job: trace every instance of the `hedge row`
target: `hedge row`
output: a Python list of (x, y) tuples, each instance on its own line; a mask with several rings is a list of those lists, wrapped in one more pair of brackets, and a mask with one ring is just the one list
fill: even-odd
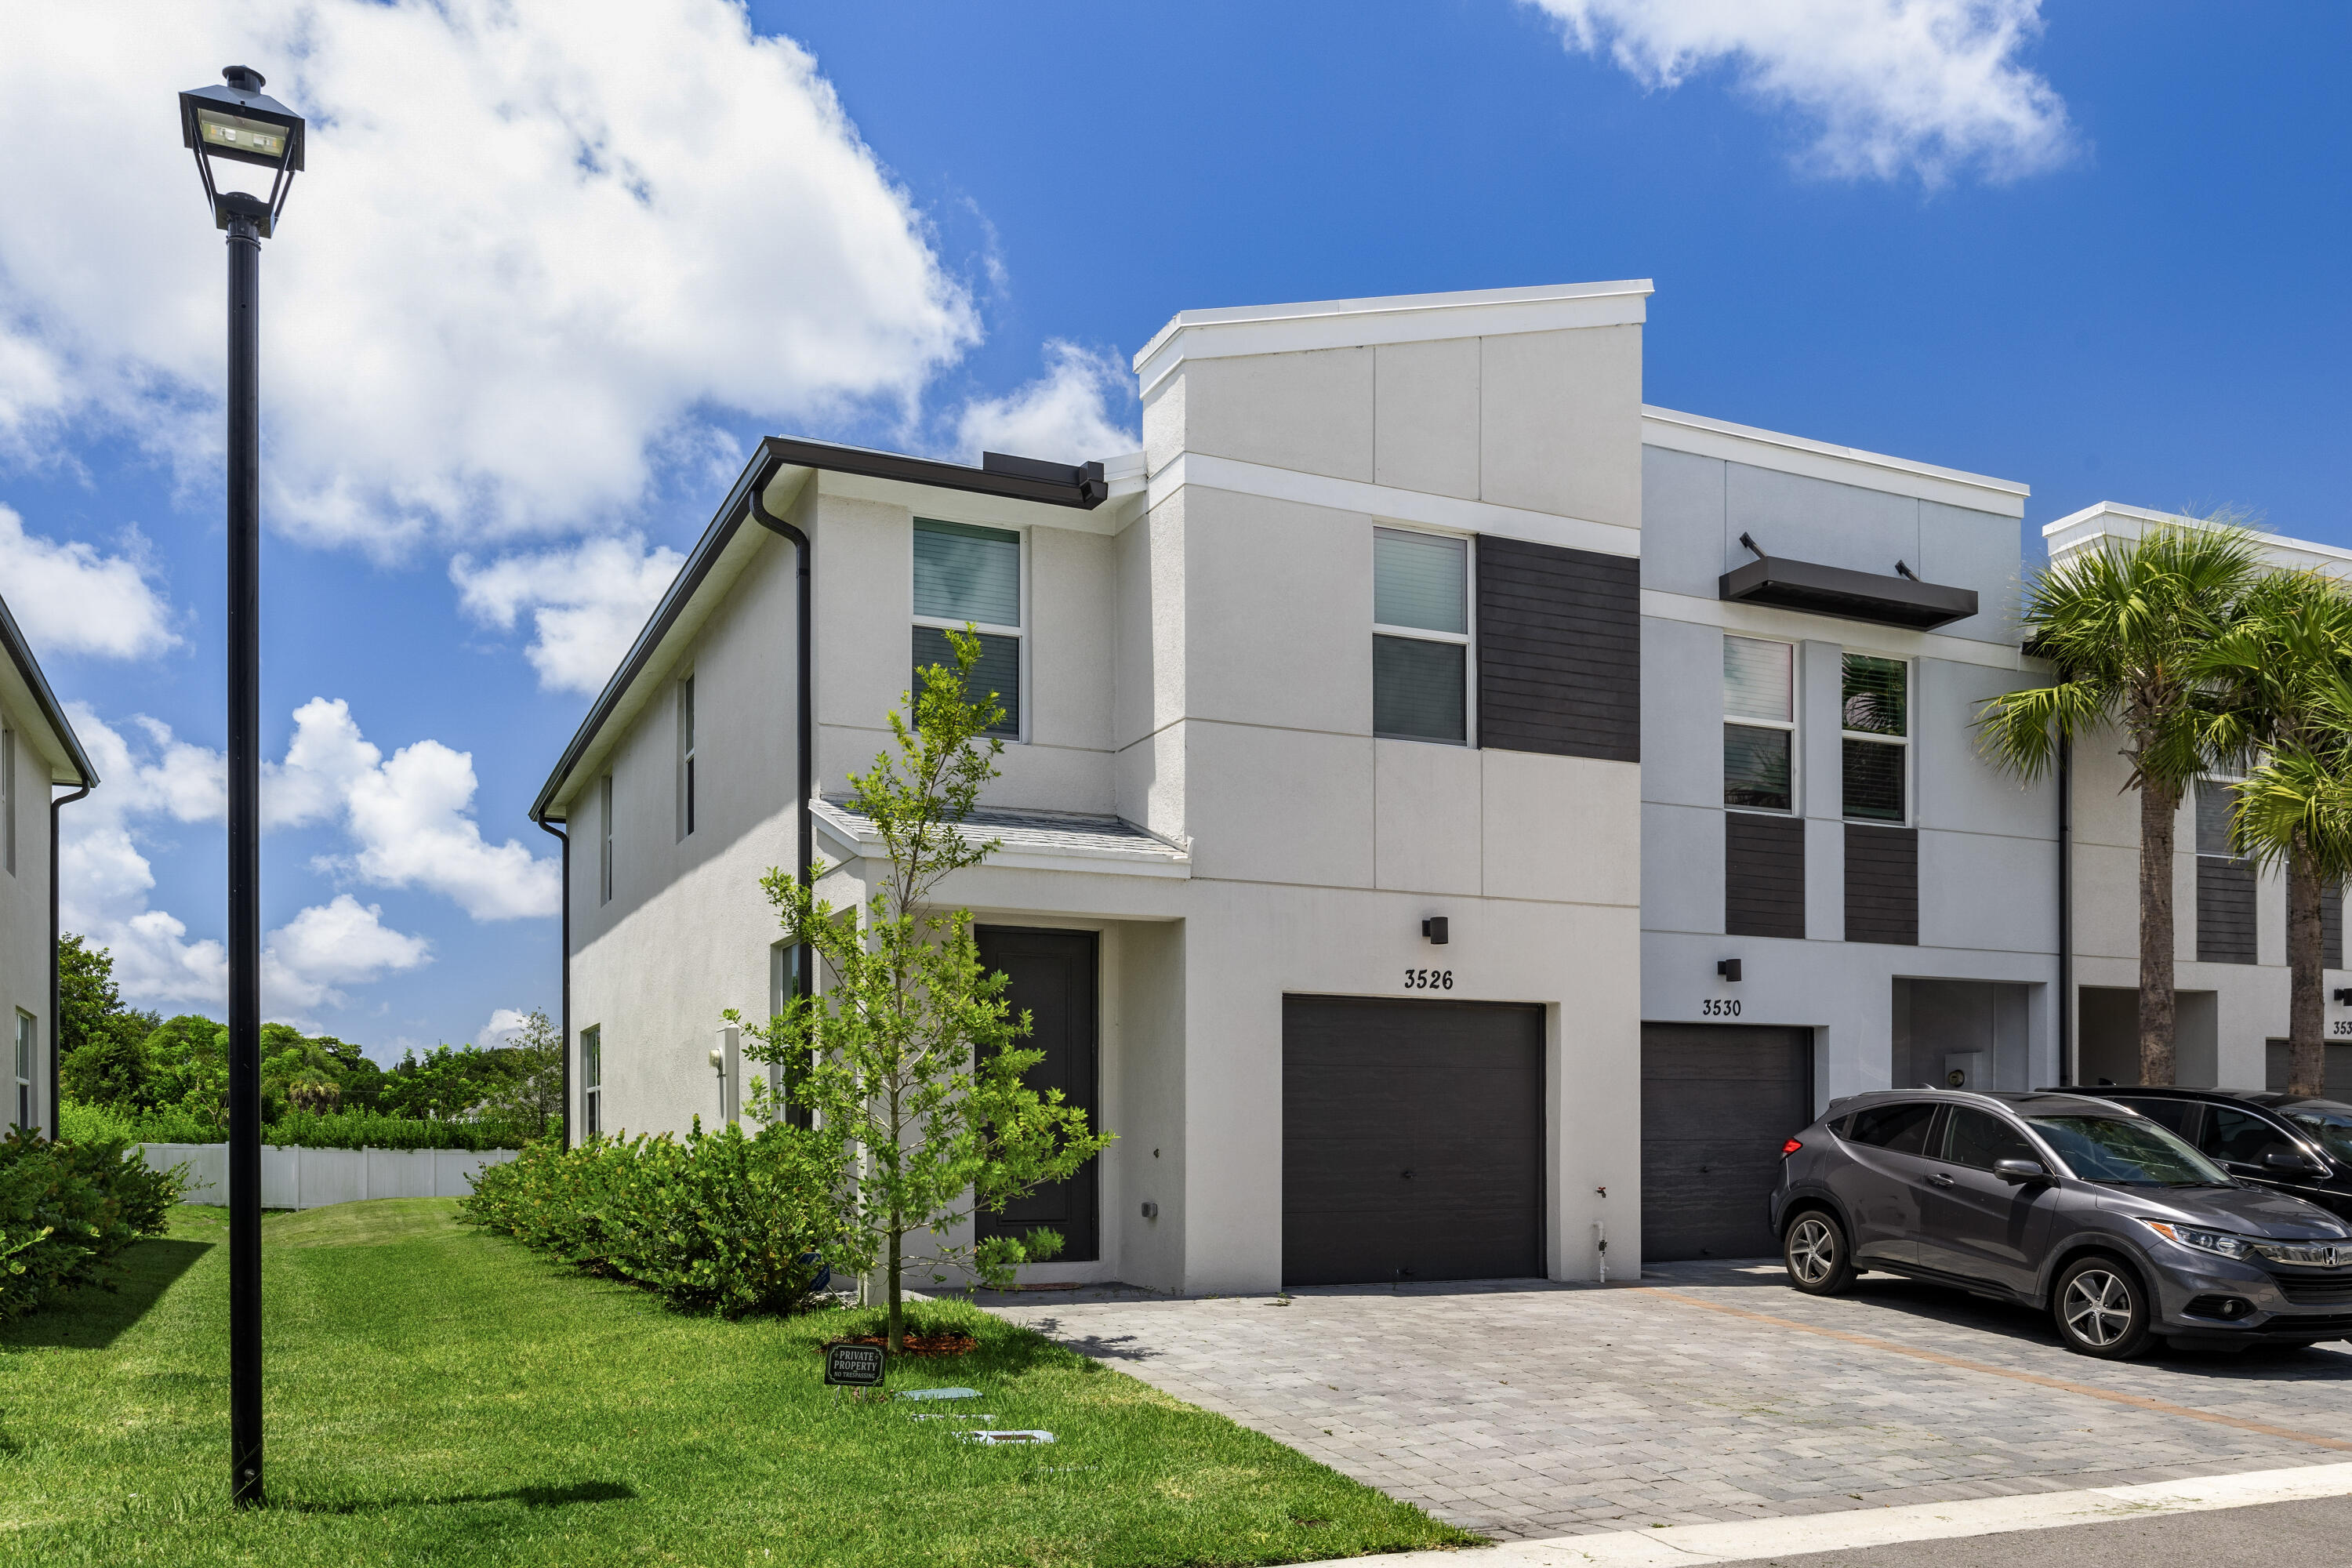
[(462, 1217), (590, 1274), (619, 1279), (656, 1292), (674, 1310), (735, 1317), (755, 1310), (790, 1310), (819, 1287), (824, 1263), (839, 1240), (832, 1185), (840, 1176), (822, 1147), (783, 1125), (770, 1125), (751, 1138), (731, 1123), (717, 1133), (703, 1133), (698, 1121), (683, 1143), (666, 1134), (626, 1141), (599, 1138), (567, 1152), (548, 1142), (526, 1146), (517, 1160), (485, 1170), (459, 1205)]
[(163, 1233), (167, 1213), (181, 1194), (177, 1173), (153, 1172), (123, 1142), (56, 1142), (12, 1131), (0, 1140), (0, 1321), (33, 1311), (61, 1292), (89, 1284), (113, 1289), (111, 1261), (133, 1240)]
[[(262, 1140), (270, 1145), (332, 1149), (444, 1149), (473, 1151), (518, 1148), (536, 1137), (549, 1136), (555, 1129), (510, 1119), (464, 1121), (411, 1118), (356, 1108), (334, 1112), (287, 1111), (265, 1127)], [(213, 1143), (226, 1141), (224, 1132), (174, 1105), (136, 1114), (67, 1100), (60, 1102), (60, 1132), (69, 1141), (183, 1143)]]

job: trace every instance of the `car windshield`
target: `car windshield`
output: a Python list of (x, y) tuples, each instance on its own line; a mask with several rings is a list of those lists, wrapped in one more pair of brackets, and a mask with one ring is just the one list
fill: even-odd
[(2291, 1121), (2324, 1147), (2336, 1159), (2352, 1164), (2352, 1107), (2308, 1103), (2282, 1109)]
[(2092, 1115), (2063, 1115), (2029, 1117), (2029, 1121), (2080, 1179), (2128, 1185), (2192, 1186), (2232, 1184), (2227, 1174), (2172, 1132), (2146, 1119)]

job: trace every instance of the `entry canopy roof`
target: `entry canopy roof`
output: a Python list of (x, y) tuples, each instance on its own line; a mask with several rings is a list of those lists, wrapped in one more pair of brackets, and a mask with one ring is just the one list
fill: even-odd
[(1878, 574), (1820, 563), (1769, 556), (1743, 536), (1743, 541), (1759, 557), (1719, 577), (1720, 599), (1774, 606), (1926, 631), (1978, 614), (1979, 597), (1974, 589), (1921, 582), (1898, 562), (1898, 574)]

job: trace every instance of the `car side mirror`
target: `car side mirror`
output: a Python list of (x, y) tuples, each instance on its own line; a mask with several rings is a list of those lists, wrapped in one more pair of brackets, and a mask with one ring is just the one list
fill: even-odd
[(2305, 1174), (2327, 1174), (2326, 1169), (2309, 1157), (2300, 1152), (2274, 1148), (2265, 1152), (2262, 1158), (2262, 1164), (2269, 1170)]
[(1996, 1161), (1993, 1169), (1995, 1173), (2004, 1179), (2018, 1182), (2046, 1180), (2049, 1174), (2047, 1170), (2039, 1161), (2011, 1158)]

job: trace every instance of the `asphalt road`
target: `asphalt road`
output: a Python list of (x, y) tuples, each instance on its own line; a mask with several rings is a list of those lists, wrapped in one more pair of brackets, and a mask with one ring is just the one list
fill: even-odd
[(1755, 1560), (1756, 1568), (2342, 1568), (2352, 1563), (2352, 1498), (2329, 1498), (2114, 1522), (1933, 1541)]

